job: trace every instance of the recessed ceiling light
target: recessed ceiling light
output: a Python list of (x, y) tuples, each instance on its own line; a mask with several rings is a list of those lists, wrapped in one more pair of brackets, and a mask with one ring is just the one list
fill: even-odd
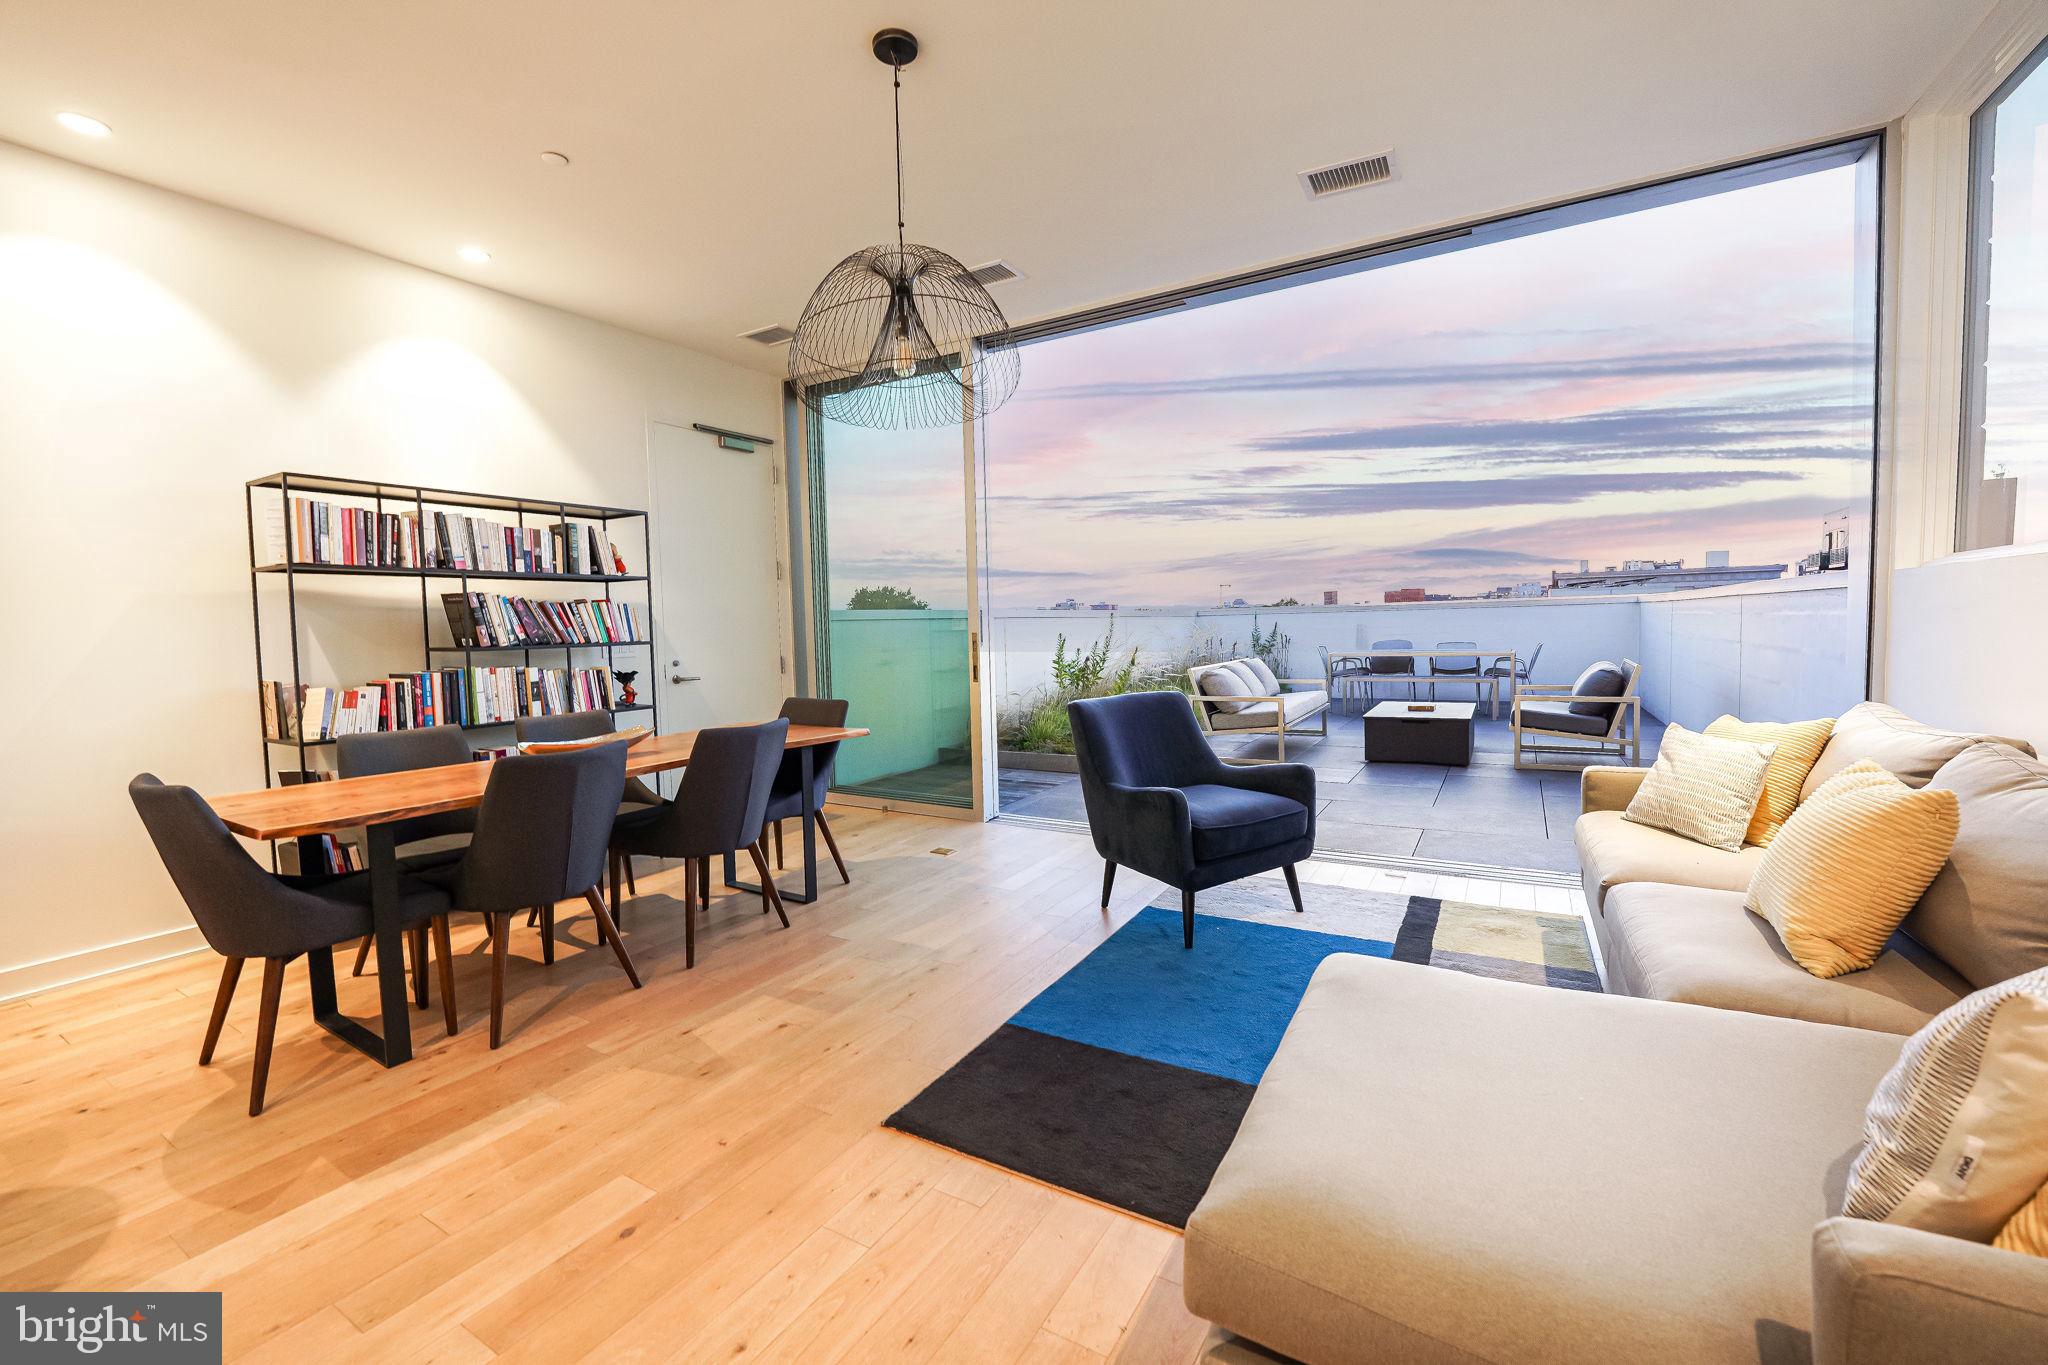
[(493, 257), (489, 251), (480, 246), (474, 245), (466, 245), (459, 248), (457, 253), (460, 258), (468, 263), (480, 265), (489, 263)]
[(539, 159), (544, 165), (557, 168), (570, 165), (570, 159), (567, 155), (560, 152), (551, 150), (539, 152)]
[(111, 136), (111, 128), (102, 121), (80, 113), (67, 111), (56, 114), (56, 121), (68, 130), (81, 135), (96, 138), (106, 138)]

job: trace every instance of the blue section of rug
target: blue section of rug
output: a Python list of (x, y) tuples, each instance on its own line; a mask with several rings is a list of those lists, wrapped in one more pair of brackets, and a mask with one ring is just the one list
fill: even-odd
[(1182, 948), (1182, 920), (1178, 911), (1148, 906), (1010, 1020), (1011, 1025), (1137, 1057), (1255, 1085), (1274, 1054), (1318, 964), (1335, 952), (1391, 957), (1394, 944), (1234, 919), (1197, 915), (1197, 951)]

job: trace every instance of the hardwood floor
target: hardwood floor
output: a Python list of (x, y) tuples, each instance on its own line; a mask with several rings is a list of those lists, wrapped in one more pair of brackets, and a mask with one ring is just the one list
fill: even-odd
[[(1097, 910), (1102, 868), (1085, 836), (1014, 823), (980, 825), (847, 809), (833, 823), (855, 877), (778, 926), (747, 893), (718, 894), (692, 972), (683, 970), (682, 864), (642, 868), (624, 934), (646, 986), (633, 992), (577, 902), (559, 908), (556, 965), (543, 968), (537, 931), (513, 926), (503, 1048), (488, 1049), (489, 946), (477, 919), (457, 921), (459, 1036), (443, 1036), (440, 1000), (413, 1014), (417, 1060), (384, 1072), (311, 1023), (304, 966), (288, 971), (265, 1114), (245, 1115), (257, 992), (233, 1002), (212, 1067), (196, 1066), (220, 967), (203, 953), (0, 1006), (0, 1283), (12, 1288), (219, 1289), (229, 1358), (257, 1360), (641, 1360), (1186, 1362), (1203, 1352), (1210, 1330), (1181, 1306), (1178, 1235), (877, 1126), (1164, 888), (1125, 870), (1108, 916)], [(1578, 897), (1549, 889), (1311, 862), (1302, 880), (1566, 911)], [(375, 978), (342, 975), (343, 1008), (373, 1014)]]
[[(257, 993), (234, 1001), (211, 1067), (196, 1066), (220, 963), (207, 953), (0, 1005), (0, 1283), (13, 1288), (220, 1289), (228, 1355), (239, 1360), (574, 1360), (1187, 1361), (1199, 1352), (1207, 1329), (1180, 1306), (1177, 1235), (878, 1127), (879, 1123), (1161, 889), (1127, 872), (1108, 917), (1096, 909), (1101, 867), (1085, 837), (1004, 823), (982, 826), (848, 809), (833, 824), (854, 876), (777, 928), (748, 894), (718, 895), (692, 971), (683, 971), (682, 867), (643, 868), (624, 934), (647, 986), (632, 992), (586, 914), (560, 907), (556, 965), (542, 968), (537, 931), (513, 927), (503, 1048), (488, 1050), (489, 947), (477, 920), (457, 921), (459, 1036), (443, 1037), (439, 1001), (415, 1015), (416, 1062), (384, 1073), (311, 1024), (304, 966), (289, 969), (264, 1116), (245, 1115)], [(373, 1012), (375, 980), (342, 977), (344, 1009)]]

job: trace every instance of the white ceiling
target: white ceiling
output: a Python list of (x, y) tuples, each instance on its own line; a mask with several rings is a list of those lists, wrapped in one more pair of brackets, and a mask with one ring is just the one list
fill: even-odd
[[(734, 339), (741, 330), (794, 321), (814, 284), (842, 255), (893, 235), (888, 74), (866, 49), (876, 27), (908, 26), (925, 48), (904, 79), (909, 235), (975, 264), (1001, 257), (1029, 276), (996, 292), (1017, 322), (1258, 265), (1868, 128), (1901, 114), (1988, 12), (1994, 0), (1464, 0), (1460, 1), (1018, 0), (696, 0), (0, 0), (0, 136), (768, 370), (783, 354)], [(1297, 171), (1393, 147), (1396, 181), (1316, 203), (1304, 199)], [(52, 122), (67, 108), (107, 121), (112, 140), (83, 140)], [(455, 247), (475, 241), (495, 253), (486, 267), (458, 262)], [(566, 170), (540, 164), (547, 148), (574, 158)]]

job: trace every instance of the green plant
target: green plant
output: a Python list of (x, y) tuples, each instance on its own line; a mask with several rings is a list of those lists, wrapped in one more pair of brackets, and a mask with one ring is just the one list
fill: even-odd
[(907, 589), (893, 586), (878, 586), (857, 588), (849, 599), (848, 608), (855, 610), (928, 610), (929, 604)]
[(1112, 653), (1120, 653), (1115, 642), (1116, 629), (1115, 616), (1111, 613), (1104, 635), (1092, 646), (1077, 649), (1069, 655), (1065, 633), (1058, 634), (1052, 668), (1055, 689), (1072, 697), (1117, 694), (1128, 690), (1137, 669), (1139, 650), (1134, 648), (1113, 677), (1110, 686), (1105, 689), (1104, 680)]
[(1263, 660), (1278, 674), (1284, 675), (1286, 671), (1286, 659), (1291, 643), (1290, 638), (1282, 632), (1277, 621), (1262, 637), (1259, 628), (1259, 618), (1254, 615), (1251, 632), (1251, 653)]

